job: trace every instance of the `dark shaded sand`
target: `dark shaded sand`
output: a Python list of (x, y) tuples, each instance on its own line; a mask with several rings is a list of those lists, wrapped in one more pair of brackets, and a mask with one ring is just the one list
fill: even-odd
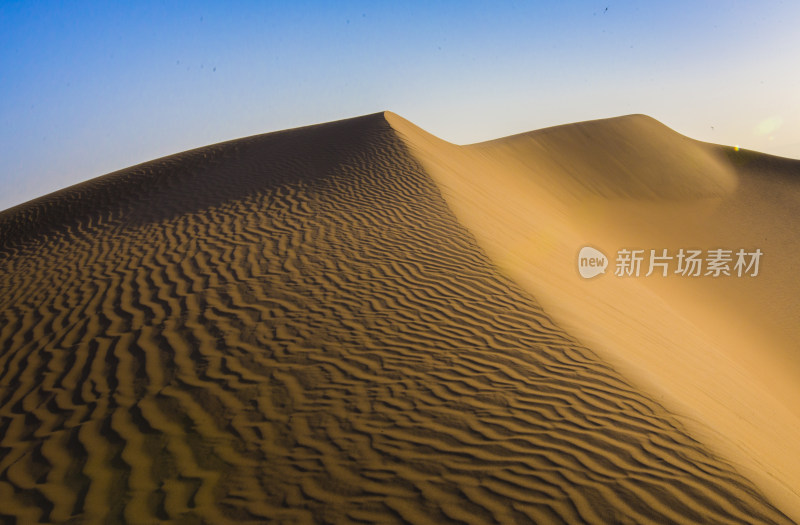
[(738, 469), (693, 438), (676, 418), (550, 320), (534, 298), (499, 272), (447, 206), (437, 185), (383, 113), (344, 121), (237, 140), (171, 156), (104, 176), (3, 212), (0, 219), (0, 516), (12, 523), (242, 523), (278, 522), (486, 523), (791, 523)]

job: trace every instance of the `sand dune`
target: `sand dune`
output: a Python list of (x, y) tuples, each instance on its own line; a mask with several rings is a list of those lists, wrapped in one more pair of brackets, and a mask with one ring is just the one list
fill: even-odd
[[(469, 147), (455, 147), (426, 134), (390, 112), (217, 144), (116, 172), (0, 213), (0, 516), (20, 523), (262, 522), (790, 523), (791, 499), (757, 477), (781, 474), (759, 454), (760, 471), (688, 422), (678, 395), (660, 397), (679, 388), (670, 382), (670, 369), (659, 376), (642, 348), (651, 303), (637, 304), (644, 313), (626, 329), (627, 342), (598, 332), (604, 323), (616, 330), (629, 312), (594, 319), (593, 292), (582, 291), (560, 268), (550, 275), (543, 268), (574, 247), (571, 240), (589, 233), (569, 209), (576, 202), (651, 199), (664, 186), (662, 200), (720, 199), (725, 204), (743, 187), (740, 169), (712, 148), (699, 145), (690, 158), (674, 148), (688, 140), (635, 117), (636, 134), (627, 132), (625, 121), (596, 124), (577, 143), (588, 145), (604, 127), (607, 145), (582, 159), (569, 142), (576, 134), (555, 131)], [(662, 157), (641, 151), (639, 162), (654, 165), (646, 181), (627, 175), (604, 179), (619, 157), (602, 151), (639, 140)], [(690, 329), (675, 313), (688, 292), (661, 293), (656, 284), (636, 284), (676, 316), (662, 330)], [(749, 353), (732, 353), (718, 383), (709, 384), (716, 396)], [(713, 338), (713, 323), (695, 328), (699, 337)], [(745, 388), (757, 403), (758, 372)], [(764, 446), (772, 437), (737, 442)], [(701, 398), (695, 415), (714, 404)]]
[[(800, 247), (795, 224), (800, 205), (800, 162), (693, 141), (642, 115), (566, 125), (465, 147), (454, 146), (430, 135), (393, 114), (390, 119), (441, 187), (449, 205), (495, 263), (533, 296), (562, 327), (601, 354), (638, 387), (652, 394), (708, 445), (734, 461), (796, 519), (800, 519), (800, 459), (794, 452), (800, 431), (800, 387), (798, 282), (795, 276)], [(674, 254), (679, 248), (760, 248), (764, 253), (764, 265), (757, 279), (660, 278), (581, 280), (576, 270), (577, 251), (583, 245), (595, 245), (610, 254), (621, 248), (668, 249)]]

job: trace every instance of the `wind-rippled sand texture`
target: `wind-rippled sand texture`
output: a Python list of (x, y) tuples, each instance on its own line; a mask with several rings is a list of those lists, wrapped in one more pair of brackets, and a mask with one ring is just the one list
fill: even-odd
[(238, 140), (154, 161), (91, 181), (0, 214), (0, 516), (9, 523), (245, 523), (249, 522), (520, 523), (789, 523), (747, 480), (685, 433), (670, 415), (551, 322), (535, 301), (497, 271), (449, 211), (439, 192), (382, 114)]

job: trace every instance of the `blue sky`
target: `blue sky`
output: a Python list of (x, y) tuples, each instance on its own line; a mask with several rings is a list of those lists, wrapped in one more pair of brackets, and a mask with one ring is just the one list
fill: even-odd
[(800, 158), (800, 3), (794, 0), (755, 2), (711, 0), (643, 2), (605, 0), (564, 2), (355, 2), (0, 2), (0, 210), (69, 185), (154, 158), (229, 139), (390, 109), (442, 138), (464, 144), (570, 122), (642, 112), (693, 138)]

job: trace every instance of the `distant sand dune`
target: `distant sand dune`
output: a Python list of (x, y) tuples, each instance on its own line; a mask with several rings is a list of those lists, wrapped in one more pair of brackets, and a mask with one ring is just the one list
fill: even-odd
[[(232, 141), (141, 164), (0, 213), (0, 516), (21, 523), (135, 523), (368, 522), (567, 523), (791, 523), (746, 477), (692, 436), (675, 417), (557, 325), (528, 293), (502, 274), (449, 209), (436, 182), (411, 150), (392, 115), (376, 115)], [(722, 172), (706, 191), (727, 193), (729, 181)]]

